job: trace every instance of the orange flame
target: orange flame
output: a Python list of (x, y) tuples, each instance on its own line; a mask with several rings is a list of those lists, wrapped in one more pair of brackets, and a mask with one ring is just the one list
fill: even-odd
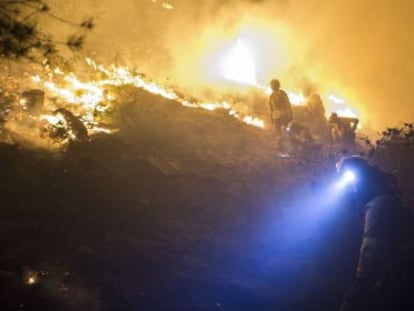
[[(114, 65), (106, 66), (96, 64), (93, 60), (88, 58), (86, 61), (88, 65), (98, 72), (104, 74), (105, 78), (100, 80), (94, 80), (87, 82), (82, 82), (72, 73), (63, 76), (62, 82), (58, 84), (52, 81), (54, 74), (62, 75), (62, 71), (58, 68), (54, 70), (50, 80), (43, 80), (38, 76), (32, 77), (33, 81), (40, 84), (49, 92), (54, 96), (71, 105), (71, 110), (81, 116), (84, 123), (93, 133), (100, 132), (111, 132), (110, 130), (101, 128), (95, 118), (95, 111), (104, 113), (112, 108), (113, 102), (117, 96), (116, 94), (108, 94), (105, 90), (111, 86), (131, 85), (149, 92), (177, 102), (186, 107), (198, 108), (211, 111), (219, 109), (227, 111), (229, 115), (247, 124), (257, 127), (264, 128), (265, 124), (263, 120), (233, 110), (230, 103), (226, 102), (202, 102), (190, 101), (181, 97), (171, 89), (147, 80), (135, 73), (127, 67)], [(58, 116), (44, 115), (41, 118), (54, 125), (61, 121)]]
[[(247, 124), (261, 128), (265, 128), (265, 123), (262, 119), (236, 111), (229, 102), (207, 102), (191, 101), (179, 95), (172, 89), (149, 80), (125, 66), (117, 66), (113, 65), (105, 66), (97, 63), (88, 57), (85, 62), (94, 70), (102, 74), (104, 78), (84, 82), (79, 79), (73, 73), (65, 74), (58, 67), (50, 72), (49, 79), (44, 80), (37, 76), (32, 77), (33, 81), (43, 86), (49, 93), (70, 105), (70, 110), (79, 116), (91, 133), (104, 132), (110, 133), (114, 131), (100, 127), (95, 115), (97, 111), (103, 114), (111, 109), (118, 94), (111, 94), (106, 90), (114, 86), (131, 85), (146, 91), (177, 102), (186, 107), (197, 108), (212, 111), (219, 109), (226, 111), (229, 115)], [(244, 40), (238, 39), (236, 44), (223, 60), (221, 64), (222, 74), (226, 79), (255, 86), (267, 94), (271, 94), (271, 89), (257, 83), (254, 58)], [(357, 117), (357, 115), (351, 108), (346, 106), (346, 101), (334, 94), (327, 97), (328, 110), (337, 112), (339, 116), (348, 116)], [(293, 105), (305, 105), (307, 100), (302, 93), (287, 91), (288, 97)], [(41, 117), (52, 125), (60, 122), (57, 116), (45, 115)], [(59, 75), (59, 83), (53, 81), (55, 75)]]

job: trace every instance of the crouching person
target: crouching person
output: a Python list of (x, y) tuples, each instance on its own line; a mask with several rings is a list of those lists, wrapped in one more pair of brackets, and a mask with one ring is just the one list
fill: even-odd
[(312, 156), (316, 154), (320, 150), (321, 146), (315, 143), (314, 139), (308, 128), (297, 121), (293, 120), (294, 121), (289, 122), (287, 129), (287, 134), (289, 145), (290, 152), (294, 155), (303, 157)]

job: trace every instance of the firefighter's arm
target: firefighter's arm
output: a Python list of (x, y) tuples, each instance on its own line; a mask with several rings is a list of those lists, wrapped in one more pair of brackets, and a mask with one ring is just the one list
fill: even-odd
[(388, 246), (385, 242), (375, 238), (364, 236), (361, 247), (360, 252), (357, 270), (357, 278), (366, 279), (371, 279), (379, 274), (380, 270), (384, 263), (388, 250)]
[(359, 123), (359, 119), (355, 118), (352, 123), (353, 124), (352, 129), (355, 131), (356, 130)]
[(369, 278), (377, 276), (392, 254), (394, 245), (398, 238), (398, 232), (400, 224), (400, 217), (399, 210), (401, 203), (398, 199), (391, 196), (379, 196), (366, 205), (366, 209), (364, 223), (364, 236), (361, 246), (359, 260), (357, 270), (357, 277), (362, 278)]
[(364, 310), (364, 304), (367, 300), (374, 283), (378, 281), (381, 272), (392, 254), (392, 249), (391, 244), (396, 240), (396, 236), (398, 229), (398, 217), (395, 216), (401, 201), (391, 196), (381, 196), (376, 198), (366, 205), (366, 209), (364, 223), (364, 235), (360, 250), (356, 278), (350, 289), (346, 295), (342, 306), (341, 311)]
[(357, 276), (345, 296), (341, 307), (340, 311), (366, 311), (366, 305), (369, 300), (370, 293), (373, 286), (378, 277), (381, 264), (381, 257), (383, 259), (386, 248), (382, 242), (372, 238), (364, 237), (361, 247), (357, 271)]

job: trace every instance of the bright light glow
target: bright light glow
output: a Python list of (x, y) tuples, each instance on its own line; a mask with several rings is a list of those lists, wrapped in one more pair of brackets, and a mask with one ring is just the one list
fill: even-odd
[(305, 105), (306, 101), (306, 99), (302, 93), (295, 93), (288, 91), (287, 94), (292, 105)]
[(356, 174), (352, 171), (348, 171), (350, 170), (346, 171), (341, 175), (341, 177), (336, 184), (335, 187), (336, 190), (341, 190), (348, 185), (352, 184), (356, 179)]
[(257, 84), (256, 71), (256, 67), (254, 58), (252, 53), (246, 44), (242, 39), (238, 39), (236, 44), (222, 60), (220, 64), (222, 68), (222, 75), (225, 79), (245, 84), (255, 85)]
[(331, 94), (329, 95), (327, 96), (329, 97), (327, 97), (329, 101), (333, 103), (338, 105), (342, 105), (345, 104), (345, 100), (335, 95)]
[(173, 10), (174, 8), (170, 3), (166, 2), (162, 3), (162, 8), (169, 10)]
[(356, 177), (355, 173), (351, 171), (346, 171), (343, 176), (343, 178), (344, 182), (348, 184), (353, 182), (354, 180), (355, 182)]
[(66, 121), (61, 114), (56, 114), (58, 115), (42, 115), (40, 116), (40, 120), (44, 120), (50, 123), (50, 124), (55, 126), (61, 123), (61, 124), (66, 126)]
[(326, 102), (325, 104), (327, 108), (326, 110), (327, 114), (326, 116), (329, 117), (330, 114), (335, 112), (340, 117), (351, 118), (355, 118), (359, 119), (358, 128), (359, 129), (363, 128), (362, 127), (362, 123), (360, 117), (360, 113), (356, 112), (356, 110), (349, 105), (348, 101), (343, 98), (333, 94), (328, 94), (325, 98)]
[(339, 117), (345, 117), (354, 118), (358, 118), (358, 115), (353, 111), (352, 111), (350, 107), (348, 107), (344, 109), (340, 109), (336, 111)]
[(264, 128), (265, 124), (264, 121), (258, 118), (250, 116), (245, 116), (243, 119), (243, 121), (244, 123), (252, 125), (260, 128)]
[(35, 277), (31, 276), (33, 277), (29, 277), (27, 281), (28, 284), (31, 285), (35, 283), (36, 283), (36, 281)]

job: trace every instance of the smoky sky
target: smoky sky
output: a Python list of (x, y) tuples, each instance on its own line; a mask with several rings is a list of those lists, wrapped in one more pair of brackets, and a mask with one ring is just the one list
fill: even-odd
[[(51, 6), (55, 5), (63, 14), (72, 19), (93, 15), (97, 24), (96, 29), (88, 36), (85, 52), (103, 62), (112, 61), (136, 65), (144, 72), (159, 79), (165, 78), (180, 84), (191, 85), (201, 73), (197, 71), (191, 72), (197, 53), (208, 52), (207, 40), (214, 40), (215, 34), (223, 34), (235, 28), (246, 20), (257, 22), (267, 34), (266, 41), (275, 41), (285, 57), (278, 61), (278, 56), (271, 51), (259, 60), (264, 64), (259, 79), (266, 81), (273, 77), (281, 77), (282, 84), (305, 78), (311, 80), (322, 89), (333, 83), (351, 95), (352, 103), (358, 108), (370, 125), (376, 128), (414, 119), (414, 106), (412, 102), (414, 67), (414, 1), (408, 0), (385, 1), (363, 0), (334, 1), (330, 0), (249, 0), (206, 1), (186, 0), (157, 1), (147, 0), (98, 0), (61, 2), (53, 0)], [(173, 5), (173, 11), (162, 6), (164, 2)], [(266, 50), (268, 42), (263, 42), (262, 48)], [(277, 40), (282, 33), (284, 40)]]
[(306, 35), (310, 41), (305, 59), (310, 63), (314, 63), (328, 76), (340, 80), (344, 87), (353, 89), (359, 99), (364, 112), (374, 126), (394, 124), (405, 120), (414, 120), (414, 107), (411, 103), (412, 99), (411, 92), (414, 86), (413, 80), (414, 64), (411, 59), (414, 52), (414, 43), (411, 39), (414, 34), (414, 24), (413, 20), (414, 6), (413, 1), (339, 1), (334, 5), (327, 1), (309, 1), (315, 3), (310, 8), (310, 14), (301, 10), (299, 2), (291, 2), (291, 11), (299, 12), (298, 16), (292, 13), (290, 20), (298, 30)]

